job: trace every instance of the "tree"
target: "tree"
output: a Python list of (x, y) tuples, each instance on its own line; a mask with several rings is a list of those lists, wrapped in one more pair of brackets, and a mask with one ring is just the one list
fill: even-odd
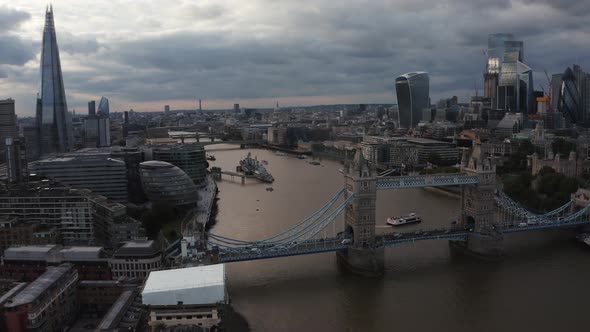
[(437, 165), (437, 166), (442, 164), (442, 159), (439, 153), (435, 152), (431, 152), (428, 156), (428, 160), (427, 161), (432, 164)]
[(562, 157), (568, 157), (571, 151), (575, 151), (576, 147), (577, 146), (573, 143), (562, 138), (557, 138), (553, 140), (552, 145), (552, 150), (554, 154), (558, 154)]

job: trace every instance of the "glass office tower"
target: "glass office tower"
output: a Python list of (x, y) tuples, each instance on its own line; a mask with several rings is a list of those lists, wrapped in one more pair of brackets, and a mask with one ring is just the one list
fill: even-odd
[(55, 29), (54, 24), (52, 8), (50, 7), (46, 12), (46, 17), (42, 43), (41, 66), (41, 93), (37, 103), (37, 125), (40, 153), (44, 154), (58, 152), (64, 152), (72, 150), (73, 146), (73, 136), (71, 118), (67, 110), (67, 106)]
[(399, 123), (401, 128), (414, 128), (422, 119), (423, 110), (426, 108), (430, 108), (429, 93), (429, 77), (427, 72), (411, 72), (397, 77), (395, 82), (399, 113)]
[(568, 67), (562, 77), (562, 82), (559, 95), (559, 110), (563, 113), (564, 117), (574, 124), (579, 123), (582, 117), (580, 104), (580, 96), (576, 84), (576, 78), (571, 68)]

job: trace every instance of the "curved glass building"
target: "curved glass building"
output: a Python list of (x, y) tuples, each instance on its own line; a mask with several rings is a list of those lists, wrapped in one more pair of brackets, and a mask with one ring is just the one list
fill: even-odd
[(411, 72), (397, 77), (395, 83), (399, 114), (399, 123), (401, 128), (413, 128), (422, 120), (423, 108), (430, 108), (429, 93), (429, 77), (427, 72)]
[(98, 114), (104, 116), (108, 117), (110, 112), (109, 105), (109, 99), (103, 96), (100, 101), (98, 107)]
[(179, 168), (169, 163), (161, 161), (147, 161), (140, 164), (140, 174), (142, 186), (145, 194), (150, 201), (156, 203), (165, 203), (177, 206), (188, 206), (195, 205), (197, 201), (197, 190), (190, 177), (183, 171)]
[(202, 145), (198, 144), (179, 144), (175, 145), (153, 146), (153, 159), (168, 162), (178, 167), (182, 170), (197, 184), (201, 183), (205, 180), (207, 165), (206, 154)]
[(37, 112), (36, 116), (39, 144), (41, 154), (71, 151), (73, 148), (73, 133), (72, 129), (71, 118), (67, 110), (67, 106), (59, 53), (56, 37), (52, 8), (50, 7), (46, 12), (45, 26), (43, 33), (41, 60), (41, 90), (40, 97), (37, 101)]
[(559, 110), (563, 113), (564, 117), (574, 124), (578, 123), (581, 118), (581, 108), (580, 95), (579, 95), (576, 83), (576, 78), (571, 68), (568, 67), (562, 77), (562, 81), (561, 86), (559, 92)]

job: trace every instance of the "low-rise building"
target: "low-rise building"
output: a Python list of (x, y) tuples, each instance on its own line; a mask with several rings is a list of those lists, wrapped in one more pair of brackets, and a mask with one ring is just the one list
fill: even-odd
[(75, 319), (77, 310), (76, 299), (76, 285), (78, 278), (77, 270), (70, 264), (63, 264), (56, 267), (50, 267), (42, 275), (4, 303), (4, 316), (7, 331), (15, 332), (36, 331), (62, 331)]
[(65, 263), (70, 263), (75, 267), (78, 272), (79, 279), (84, 280), (109, 280), (112, 278), (108, 262), (108, 258), (102, 247), (68, 247), (64, 248), (59, 245), (30, 245), (32, 246), (11, 247), (5, 250), (3, 258), (3, 263), (0, 267), (0, 273), (3, 277), (21, 281), (33, 281), (46, 271), (48, 267), (59, 265)]
[(136, 278), (143, 281), (151, 271), (159, 270), (162, 265), (162, 251), (158, 248), (153, 240), (135, 240), (127, 242), (116, 251), (110, 260), (110, 264), (114, 279), (121, 277)]
[(210, 329), (217, 328), (221, 323), (229, 301), (226, 288), (225, 268), (223, 264), (212, 265), (152, 272), (146, 281), (142, 294), (142, 303), (149, 308), (148, 324), (152, 329), (157, 326), (171, 327), (181, 325), (194, 325)]
[(16, 217), (20, 221), (31, 222), (38, 225), (58, 229), (65, 244), (86, 244), (91, 242), (93, 238), (93, 214), (92, 205), (80, 190), (71, 188), (50, 180), (41, 180), (15, 185), (0, 186), (0, 216)]
[(53, 228), (53, 230), (43, 227), (36, 223), (32, 222), (20, 221), (15, 217), (4, 216), (0, 218), (0, 255), (2, 255), (5, 249), (12, 246), (21, 245), (56, 243), (58, 239), (57, 233)]
[(572, 151), (567, 159), (562, 159), (559, 154), (549, 153), (547, 157), (542, 160), (537, 153), (534, 153), (531, 158), (531, 171), (533, 176), (539, 173), (540, 170), (544, 167), (549, 167), (556, 171), (557, 173), (562, 174), (568, 177), (577, 177), (578, 167), (578, 163), (576, 155), (576, 152)]

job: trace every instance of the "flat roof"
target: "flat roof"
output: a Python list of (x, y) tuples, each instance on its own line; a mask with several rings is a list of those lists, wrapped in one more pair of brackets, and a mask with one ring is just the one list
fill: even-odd
[(64, 275), (72, 269), (72, 264), (63, 264), (56, 267), (51, 266), (40, 276), (28, 285), (12, 299), (5, 302), (5, 307), (12, 307), (30, 303), (32, 302), (40, 296), (53, 284), (57, 281)]
[(7, 248), (4, 252), (4, 258), (10, 260), (44, 260), (49, 252), (56, 249), (59, 246), (55, 244), (49, 244), (47, 245), (36, 245), (17, 247), (13, 247)]
[(142, 300), (144, 305), (176, 305), (181, 301), (184, 305), (197, 304), (212, 304), (226, 301), (225, 291), (225, 268), (224, 264), (211, 265), (169, 270), (157, 271), (152, 271), (147, 278), (142, 294)]

